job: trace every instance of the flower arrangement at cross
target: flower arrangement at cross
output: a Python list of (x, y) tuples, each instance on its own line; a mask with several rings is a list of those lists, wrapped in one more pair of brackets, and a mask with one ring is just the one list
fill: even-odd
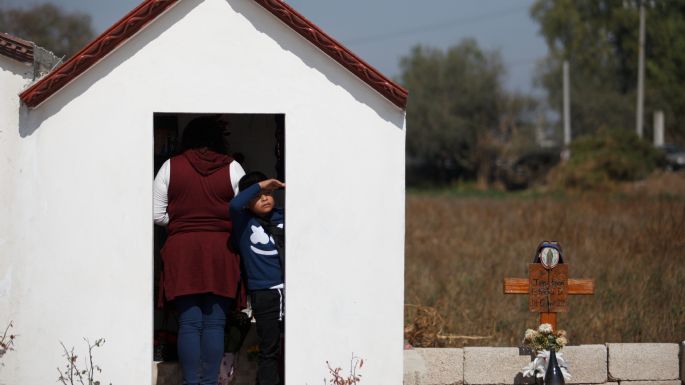
[(550, 350), (554, 350), (556, 354), (557, 360), (563, 376), (566, 381), (570, 380), (571, 376), (568, 370), (568, 365), (559, 351), (568, 343), (565, 330), (560, 330), (554, 331), (550, 324), (544, 323), (539, 326), (537, 330), (533, 329), (527, 329), (524, 334), (523, 346), (531, 349), (537, 357), (528, 365), (521, 370), (524, 377), (536, 377), (540, 378), (544, 377), (548, 366), (550, 354)]
[(524, 335), (523, 344), (524, 346), (528, 347), (536, 353), (543, 350), (549, 350), (553, 349), (558, 353), (568, 342), (566, 335), (566, 331), (563, 330), (553, 331), (552, 327), (549, 323), (544, 323), (539, 326), (537, 330), (531, 329), (527, 329)]

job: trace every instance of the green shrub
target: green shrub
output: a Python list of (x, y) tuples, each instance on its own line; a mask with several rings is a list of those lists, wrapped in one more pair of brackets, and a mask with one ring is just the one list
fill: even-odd
[(580, 136), (570, 144), (570, 159), (558, 169), (557, 180), (562, 187), (570, 188), (595, 189), (608, 187), (617, 182), (633, 181), (643, 179), (658, 167), (663, 166), (665, 160), (663, 154), (656, 150), (647, 142), (639, 138), (633, 131), (621, 130), (600, 129), (596, 134)]

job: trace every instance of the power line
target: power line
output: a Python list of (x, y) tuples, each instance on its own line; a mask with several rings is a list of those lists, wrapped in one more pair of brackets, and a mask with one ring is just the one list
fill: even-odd
[(453, 19), (436, 23), (428, 24), (399, 30), (391, 32), (387, 32), (371, 35), (355, 37), (344, 40), (344, 44), (354, 44), (358, 45), (390, 39), (413, 34), (437, 30), (453, 27), (457, 24), (461, 25), (468, 24), (487, 19), (504, 16), (523, 10), (527, 10), (527, 7), (522, 7), (518, 7), (505, 9), (487, 13), (471, 17), (465, 17)]

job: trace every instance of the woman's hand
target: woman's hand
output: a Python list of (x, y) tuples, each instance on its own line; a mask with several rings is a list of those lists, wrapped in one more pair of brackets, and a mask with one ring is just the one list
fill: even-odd
[(259, 185), (262, 190), (275, 190), (281, 188), (285, 188), (285, 184), (282, 182), (276, 179), (269, 179), (259, 182)]

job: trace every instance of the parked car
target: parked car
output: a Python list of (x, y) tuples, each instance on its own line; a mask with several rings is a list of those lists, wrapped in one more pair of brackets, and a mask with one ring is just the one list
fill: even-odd
[(558, 148), (540, 148), (514, 157), (503, 159), (499, 159), (497, 163), (497, 178), (504, 183), (507, 190), (518, 190), (525, 189), (545, 178), (550, 169), (560, 162), (560, 154), (561, 150)]
[(667, 163), (666, 168), (669, 170), (679, 170), (685, 168), (685, 149), (677, 145), (673, 144), (666, 144), (657, 148), (662, 151), (666, 157)]

